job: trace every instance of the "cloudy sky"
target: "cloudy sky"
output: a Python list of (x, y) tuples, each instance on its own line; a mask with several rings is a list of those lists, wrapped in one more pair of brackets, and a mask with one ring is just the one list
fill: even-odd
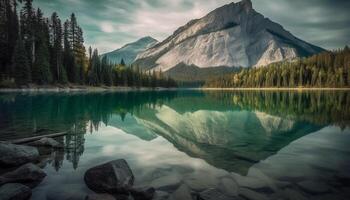
[[(54, 11), (58, 12), (61, 19), (66, 19), (72, 12), (76, 13), (78, 20), (84, 31), (87, 46), (92, 46), (99, 49), (102, 53), (116, 49), (127, 43), (132, 42), (144, 36), (151, 36), (161, 41), (171, 34), (180, 26), (186, 24), (189, 20), (202, 17), (212, 10), (218, 7), (237, 0), (34, 0), (34, 5), (41, 7), (47, 16)], [(311, 43), (315, 44), (328, 49), (340, 48), (350, 44), (350, 0), (252, 0), (254, 9), (274, 21), (279, 23), (296, 36)]]

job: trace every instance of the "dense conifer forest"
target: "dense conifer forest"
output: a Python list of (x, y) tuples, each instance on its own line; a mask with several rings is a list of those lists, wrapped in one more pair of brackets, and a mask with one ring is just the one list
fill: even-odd
[(0, 87), (16, 87), (27, 86), (32, 84), (39, 85), (49, 85), (53, 84), (68, 85), (68, 84), (81, 85), (102, 86), (100, 85), (113, 86), (158, 87), (176, 87), (176, 82), (168, 77), (156, 72), (150, 73), (143, 72), (134, 66), (125, 66), (123, 61), (118, 65), (110, 64), (108, 60), (99, 56), (97, 49), (93, 50), (90, 46), (87, 53), (84, 44), (83, 29), (79, 26), (76, 15), (73, 12), (68, 20), (62, 21), (56, 12), (52, 13), (50, 17), (45, 17), (42, 11), (38, 8), (33, 7), (33, 0), (0, 0)]
[(278, 87), (284, 87), (288, 88), (299, 87), (330, 87), (334, 88), (343, 87), (350, 87), (350, 50), (347, 45), (344, 49), (331, 52), (324, 52), (310, 57), (297, 59), (290, 61), (285, 61), (271, 64), (264, 67), (255, 67), (241, 70), (241, 71), (218, 77), (217, 77), (206, 82), (205, 87), (231, 88)]

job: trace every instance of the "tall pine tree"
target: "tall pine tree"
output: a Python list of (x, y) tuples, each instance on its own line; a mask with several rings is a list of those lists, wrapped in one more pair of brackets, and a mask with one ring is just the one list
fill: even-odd
[(13, 59), (15, 72), (14, 74), (16, 83), (19, 86), (29, 84), (31, 81), (31, 75), (29, 66), (23, 41), (19, 38), (16, 45)]

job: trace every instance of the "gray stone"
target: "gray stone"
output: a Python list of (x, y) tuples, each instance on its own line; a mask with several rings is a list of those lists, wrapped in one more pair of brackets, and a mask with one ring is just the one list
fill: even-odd
[(169, 193), (162, 191), (156, 191), (154, 196), (153, 199), (154, 200), (164, 200), (168, 199), (169, 195)]
[(150, 185), (151, 186), (157, 189), (160, 189), (165, 190), (175, 188), (179, 185), (180, 185), (181, 181), (180, 177), (176, 174), (171, 174), (173, 175), (164, 176), (152, 181)]
[(288, 188), (289, 189), (284, 190), (283, 193), (284, 197), (286, 197), (286, 199), (293, 200), (308, 200), (308, 198), (304, 196), (304, 195), (299, 192)]
[(128, 193), (132, 186), (134, 182), (134, 176), (127, 162), (123, 159), (119, 159), (92, 168), (86, 171), (84, 177), (85, 182), (88, 187), (92, 190), (98, 193), (112, 193), (110, 194), (119, 193)]
[(212, 189), (208, 189), (200, 193), (198, 197), (198, 200), (236, 200), (239, 198), (237, 197), (229, 196), (224, 194), (220, 191), (216, 189), (210, 188)]
[(28, 145), (32, 146), (45, 147), (59, 148), (63, 148), (63, 145), (61, 144), (55, 140), (51, 138), (42, 138), (42, 139), (29, 143)]
[(209, 188), (213, 188), (217, 186), (219, 183), (217, 178), (211, 175), (207, 175), (203, 176), (204, 175), (200, 176), (195, 176), (189, 177), (189, 178), (185, 180), (185, 183), (193, 190), (197, 191), (201, 191), (205, 190)]
[(274, 189), (270, 187), (270, 186), (267, 182), (262, 180), (258, 178), (243, 176), (237, 175), (239, 174), (233, 174), (232, 172), (232, 176), (236, 182), (237, 182), (240, 187), (244, 187), (249, 188), (254, 190), (265, 191), (273, 191)]
[(220, 189), (221, 191), (230, 196), (238, 196), (238, 187), (237, 183), (233, 180), (229, 178), (224, 178), (221, 180)]
[(0, 200), (26, 200), (30, 198), (32, 194), (31, 189), (28, 187), (24, 185), (16, 183), (8, 183), (10, 184), (6, 184), (0, 187)]
[(46, 177), (46, 173), (41, 169), (37, 166), (31, 163), (29, 163), (20, 167), (13, 171), (3, 174), (0, 178), (0, 186), (1, 184), (10, 183), (21, 183), (29, 187), (33, 188), (40, 184), (42, 180)]
[(261, 193), (256, 192), (252, 190), (245, 188), (240, 188), (239, 193), (240, 195), (249, 200), (269, 200), (269, 198), (263, 194)]
[(306, 180), (308, 181), (303, 181), (298, 183), (298, 186), (303, 190), (306, 192), (313, 194), (315, 194), (326, 193), (330, 191), (330, 187), (326, 184), (318, 181)]
[(116, 200), (115, 197), (109, 194), (91, 194), (87, 196), (86, 199), (87, 200)]
[(135, 188), (135, 187), (131, 189), (130, 192), (134, 199), (135, 200), (152, 200), (154, 196), (155, 192), (155, 189), (153, 187), (149, 187)]
[(192, 200), (191, 192), (187, 185), (184, 184), (182, 185), (173, 193), (172, 193), (168, 199), (171, 200)]
[(0, 142), (0, 166), (7, 167), (19, 166), (26, 163), (30, 162), (34, 162), (38, 160), (39, 158), (39, 153), (37, 149), (37, 148), (29, 146), (11, 144), (9, 143)]

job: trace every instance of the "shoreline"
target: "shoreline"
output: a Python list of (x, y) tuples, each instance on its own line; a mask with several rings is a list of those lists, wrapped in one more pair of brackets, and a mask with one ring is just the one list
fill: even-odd
[(249, 91), (350, 91), (350, 88), (198, 88), (199, 90), (210, 91)]
[(82, 86), (68, 86), (66, 87), (50, 86), (42, 87), (22, 88), (0, 88), (0, 93), (7, 93), (28, 92), (33, 92), (33, 93), (37, 92), (41, 93), (42, 92), (122, 92), (143, 91), (159, 91), (172, 90), (176, 90), (179, 88), (166, 88), (158, 87), (154, 88), (142, 87), (137, 88), (137, 87), (107, 87), (101, 86), (102, 87)]
[(39, 92), (37, 93), (48, 92), (133, 92), (140, 91), (138, 92), (149, 91), (173, 91), (186, 90), (209, 91), (350, 91), (350, 88), (312, 88), (307, 87), (303, 88), (270, 88), (272, 87), (266, 88), (207, 88), (203, 87), (193, 88), (168, 88), (158, 87), (154, 88), (144, 87), (111, 87), (103, 86), (99, 87), (85, 86), (69, 86), (65, 87), (55, 86), (42, 86), (44, 87), (20, 88), (0, 88), (0, 93), (7, 93), (28, 92), (32, 93)]

